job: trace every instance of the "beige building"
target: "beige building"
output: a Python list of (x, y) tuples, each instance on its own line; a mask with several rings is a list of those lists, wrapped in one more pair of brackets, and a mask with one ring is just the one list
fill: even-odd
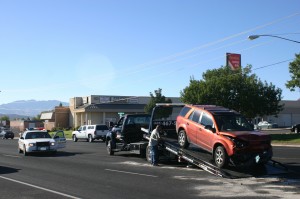
[(67, 129), (71, 127), (69, 123), (70, 111), (69, 107), (57, 106), (56, 106), (54, 110), (50, 111), (42, 112), (41, 115), (40, 119), (44, 121), (44, 128), (47, 130), (51, 130), (55, 128), (60, 129)]
[(268, 121), (273, 123), (277, 123), (279, 127), (289, 127), (295, 124), (300, 123), (300, 102), (299, 100), (297, 101), (284, 100), (280, 103), (284, 104), (284, 109), (279, 113), (277, 117), (273, 116), (267, 116), (263, 117), (263, 120)]
[[(76, 127), (86, 124), (108, 124), (112, 121), (114, 123), (118, 121), (121, 115), (125, 114), (129, 114), (144, 113), (144, 107), (150, 102), (150, 97), (141, 97), (119, 96), (95, 95), (84, 97), (75, 97), (70, 99), (70, 105), (69, 103), (70, 111), (70, 122), (71, 126)], [(179, 102), (179, 98), (171, 98), (172, 102)]]

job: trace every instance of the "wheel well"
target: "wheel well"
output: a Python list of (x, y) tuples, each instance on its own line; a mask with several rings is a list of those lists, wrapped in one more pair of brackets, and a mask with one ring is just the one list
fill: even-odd
[(215, 151), (218, 146), (222, 146), (226, 152), (228, 154), (225, 147), (220, 143), (216, 143), (214, 146), (212, 154), (213, 158), (214, 156)]
[(177, 135), (181, 130), (185, 130), (184, 131), (186, 130), (182, 127), (181, 126), (178, 130)]

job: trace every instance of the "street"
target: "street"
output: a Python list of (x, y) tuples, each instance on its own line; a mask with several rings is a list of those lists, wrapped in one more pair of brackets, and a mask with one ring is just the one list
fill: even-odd
[(300, 147), (281, 147), (274, 146), (274, 160), (287, 164), (288, 168), (292, 169), (288, 179), (277, 175), (265, 177), (264, 176), (236, 179), (226, 179), (214, 176), (200, 169), (194, 168), (186, 168), (185, 165), (176, 163), (168, 164), (162, 164), (158, 167), (152, 167), (143, 159), (136, 155), (124, 153), (118, 153), (114, 156), (108, 156), (103, 142), (96, 142), (90, 143), (83, 141), (76, 142), (68, 141), (66, 148), (54, 155), (38, 155), (24, 156), (17, 152), (17, 139), (13, 140), (0, 140), (0, 178), (1, 190), (0, 198), (163, 198), (218, 198), (223, 197), (246, 198), (255, 198), (259, 197), (270, 198), (299, 198), (300, 190), (299, 172), (300, 164)]

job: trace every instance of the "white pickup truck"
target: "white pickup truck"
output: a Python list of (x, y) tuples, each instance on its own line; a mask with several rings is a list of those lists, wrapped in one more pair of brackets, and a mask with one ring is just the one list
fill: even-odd
[(95, 124), (93, 125), (86, 125), (80, 126), (78, 130), (72, 132), (72, 138), (74, 142), (77, 142), (79, 138), (80, 139), (84, 139), (90, 142), (94, 142), (92, 141), (101, 139), (102, 141), (106, 141), (105, 140), (106, 135), (109, 130), (106, 124)]

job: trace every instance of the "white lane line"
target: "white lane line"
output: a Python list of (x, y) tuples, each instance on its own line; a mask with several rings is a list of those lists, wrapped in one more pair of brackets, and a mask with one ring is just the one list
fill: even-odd
[(125, 173), (128, 174), (137, 175), (150, 177), (154, 177), (154, 178), (159, 176), (145, 174), (130, 172), (118, 170), (106, 169), (105, 170), (113, 172)]
[(3, 154), (3, 156), (9, 157), (20, 158), (22, 157), (14, 155)]
[(10, 181), (14, 182), (28, 186), (42, 190), (53, 193), (59, 195), (74, 199), (80, 199), (80, 198), (66, 194), (56, 191), (41, 187), (27, 183), (20, 181), (5, 177), (0, 175), (0, 178)]

